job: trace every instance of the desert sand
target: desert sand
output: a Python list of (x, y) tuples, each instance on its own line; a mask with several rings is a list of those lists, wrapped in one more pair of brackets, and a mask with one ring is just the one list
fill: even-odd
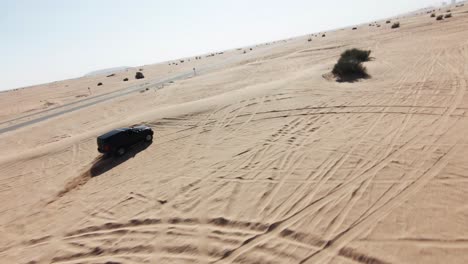
[[(439, 22), (425, 13), (398, 18), (402, 28), (394, 29), (384, 21), (376, 21), (380, 26), (358, 25), (356, 30), (349, 28), (326, 32), (326, 37), (312, 35), (228, 51), (198, 60), (191, 58), (175, 65), (170, 62), (143, 66), (111, 76), (90, 76), (0, 93), (0, 129), (30, 120), (64, 109), (86, 104), (82, 100), (131, 88), (134, 92), (93, 104), (0, 134), (0, 263), (401, 263), (468, 263), (468, 94), (468, 7), (452, 9), (453, 17)], [(156, 137), (151, 145), (138, 145), (122, 158), (102, 158), (97, 152), (96, 137), (109, 129), (143, 123), (153, 128)], [(349, 48), (370, 49), (374, 59), (365, 64), (372, 78), (350, 83), (339, 83), (327, 77), (340, 53)], [(146, 79), (136, 81), (132, 76), (141, 68)], [(163, 80), (186, 74), (170, 83)], [(198, 69), (197, 75), (189, 75), (193, 67)]]

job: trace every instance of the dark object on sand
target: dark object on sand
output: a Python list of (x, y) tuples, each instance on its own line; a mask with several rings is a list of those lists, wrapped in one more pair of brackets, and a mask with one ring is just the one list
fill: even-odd
[(153, 139), (153, 135), (154, 133), (150, 127), (144, 126), (142, 125), (129, 128), (125, 128), (115, 129), (106, 133), (102, 135), (97, 138), (98, 150), (100, 153), (107, 154), (113, 154), (119, 156), (124, 155), (129, 147), (143, 141), (147, 142), (151, 142)]
[(138, 72), (137, 72), (135, 76), (135, 79), (141, 79), (145, 78), (143, 74), (144, 73)]

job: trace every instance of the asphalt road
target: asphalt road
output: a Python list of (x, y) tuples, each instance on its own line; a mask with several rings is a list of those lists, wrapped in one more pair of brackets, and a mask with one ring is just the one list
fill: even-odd
[[(124, 88), (120, 90), (107, 93), (96, 96), (83, 99), (77, 101), (52, 108), (5, 121), (0, 122), (0, 126), (12, 122), (23, 119), (33, 118), (13, 125), (0, 128), (0, 134), (11, 131), (34, 124), (68, 113), (82, 109), (103, 102), (111, 100), (115, 98), (137, 92), (148, 87), (159, 86), (166, 83), (183, 79), (194, 76), (194, 72), (192, 70), (187, 72), (176, 75), (166, 79), (152, 80), (148, 83), (143, 85), (136, 85)], [(242, 55), (235, 59), (230, 59), (218, 64), (197, 68), (196, 73), (199, 74), (206, 73), (218, 69), (223, 66), (246, 60)], [(268, 49), (272, 49), (274, 47), (269, 45)], [(257, 53), (256, 49), (253, 53)], [(39, 116), (35, 118), (34, 116)]]
[(193, 71), (180, 74), (167, 79), (153, 81), (144, 85), (138, 85), (127, 87), (117, 91), (107, 93), (73, 102), (49, 109), (1, 122), (0, 125), (19, 120), (28, 118), (30, 117), (42, 115), (42, 116), (35, 118), (9, 126), (0, 129), (0, 134), (18, 129), (27, 126), (41, 122), (45, 120), (82, 109), (103, 102), (111, 100), (115, 98), (137, 92), (148, 87), (158, 86), (169, 82), (184, 79), (194, 75)]

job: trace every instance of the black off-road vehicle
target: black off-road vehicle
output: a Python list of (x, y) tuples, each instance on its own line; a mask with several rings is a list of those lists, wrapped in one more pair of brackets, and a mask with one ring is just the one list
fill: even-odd
[(137, 143), (142, 142), (151, 142), (153, 138), (153, 132), (151, 128), (143, 125), (129, 128), (122, 128), (113, 130), (106, 133), (102, 135), (97, 138), (98, 150), (100, 153), (107, 154), (114, 154), (118, 156), (121, 156), (125, 154), (128, 148)]

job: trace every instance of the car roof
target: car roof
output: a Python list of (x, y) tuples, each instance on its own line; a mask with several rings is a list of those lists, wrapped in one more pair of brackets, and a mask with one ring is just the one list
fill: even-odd
[(131, 127), (134, 129), (145, 129), (150, 128), (144, 125), (140, 125), (138, 126)]
[(117, 134), (121, 132), (123, 132), (129, 130), (129, 128), (118, 128), (120, 129), (115, 129), (108, 132), (98, 137), (100, 139), (105, 139)]

